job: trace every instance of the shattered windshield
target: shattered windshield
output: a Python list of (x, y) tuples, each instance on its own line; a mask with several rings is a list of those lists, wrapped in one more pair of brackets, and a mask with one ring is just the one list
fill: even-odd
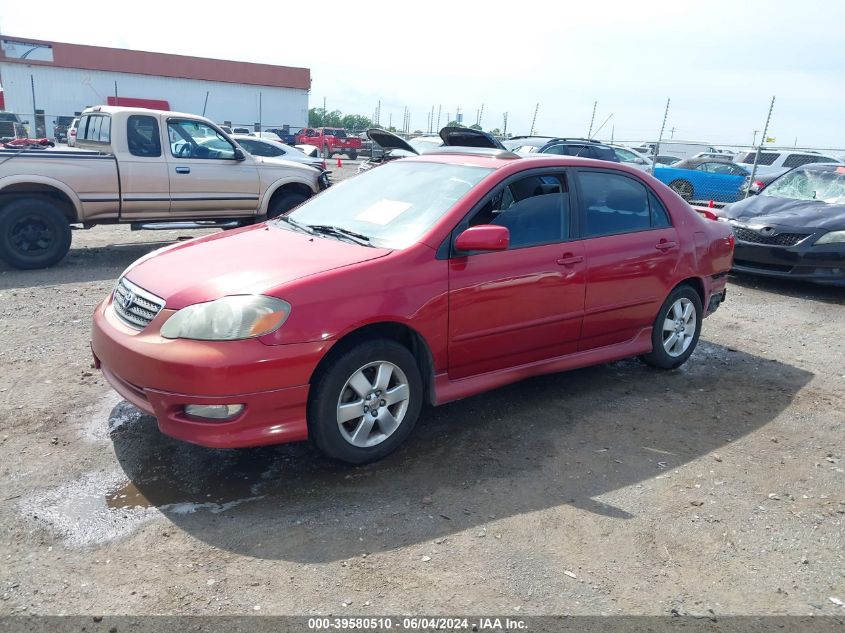
[(821, 170), (799, 169), (788, 173), (763, 190), (761, 195), (799, 200), (817, 200), (834, 204), (845, 204), (845, 168), (837, 168), (833, 170)]

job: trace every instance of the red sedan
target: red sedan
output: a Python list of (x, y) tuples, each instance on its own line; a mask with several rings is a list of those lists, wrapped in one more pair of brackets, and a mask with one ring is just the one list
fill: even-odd
[(702, 320), (725, 299), (726, 276), (732, 263), (733, 237), (728, 225), (702, 219), (676, 194), (654, 178), (619, 164), (562, 156), (521, 157), (501, 150), (447, 148), (418, 157), (395, 161), (326, 190), (286, 216), (261, 224), (169, 246), (140, 259), (122, 275), (113, 293), (95, 310), (92, 345), (95, 361), (113, 387), (126, 399), (157, 418), (162, 433), (208, 447), (246, 447), (311, 439), (330, 456), (353, 464), (385, 457), (410, 435), (424, 402), (442, 404), (532, 376), (637, 356), (657, 368), (672, 369), (686, 362), (697, 344)]

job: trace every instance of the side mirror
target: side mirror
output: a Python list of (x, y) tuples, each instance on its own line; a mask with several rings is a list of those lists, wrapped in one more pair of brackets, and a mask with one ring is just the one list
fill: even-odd
[(644, 159), (640, 158), (636, 158), (635, 161), (636, 164), (641, 165), (646, 165), (647, 163)]
[(235, 147), (233, 156), (234, 160), (238, 161), (242, 161), (245, 160), (245, 155), (241, 148), (236, 148)]
[(458, 236), (455, 242), (455, 247), (461, 251), (500, 251), (507, 250), (509, 243), (509, 231), (506, 227), (494, 225), (479, 225), (465, 230)]

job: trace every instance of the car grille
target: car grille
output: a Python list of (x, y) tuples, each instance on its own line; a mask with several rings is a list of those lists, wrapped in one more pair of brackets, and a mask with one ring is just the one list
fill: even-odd
[(732, 226), (736, 239), (743, 242), (766, 245), (771, 245), (789, 247), (793, 246), (810, 235), (806, 233), (779, 233), (766, 236), (754, 230), (737, 226)]
[(142, 329), (148, 325), (165, 305), (165, 301), (121, 277), (113, 293), (113, 307), (118, 317), (128, 325), (137, 329)]

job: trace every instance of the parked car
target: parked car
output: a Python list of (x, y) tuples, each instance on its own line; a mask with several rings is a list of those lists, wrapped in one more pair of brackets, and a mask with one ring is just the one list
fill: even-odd
[(671, 155), (661, 154), (656, 157), (656, 159), (654, 162), (656, 167), (670, 166), (674, 165), (682, 160), (680, 157)]
[(79, 118), (75, 117), (72, 121), (68, 127), (67, 136), (67, 147), (76, 147), (76, 141)]
[(269, 128), (265, 132), (273, 133), (277, 136), (281, 142), (287, 145), (292, 146), (296, 143), (296, 134), (292, 133), (289, 128)]
[(54, 121), (54, 128), (53, 132), (54, 136), (54, 141), (57, 143), (67, 143), (67, 134), (69, 126), (72, 122), (74, 117), (70, 116), (58, 116)]
[(845, 167), (834, 164), (806, 164), (780, 176), (762, 190), (760, 194), (726, 206), (720, 213), (720, 219), (730, 223), (736, 238), (736, 248), (733, 270), (740, 272), (841, 286), (845, 287)]
[[(841, 159), (809, 150), (765, 150), (760, 151), (755, 174), (760, 176), (772, 174), (779, 175), (793, 168), (807, 164), (820, 163), (845, 164)], [(755, 163), (756, 150), (740, 152), (735, 158), (735, 162), (751, 172)]]
[(235, 134), (251, 136), (255, 135), (254, 131), (249, 128), (245, 127), (236, 127), (232, 129), (231, 134)]
[(665, 183), (687, 201), (698, 200), (712, 200), (718, 202), (733, 202), (743, 197), (749, 174), (744, 168), (727, 161), (707, 158), (683, 160), (673, 165), (654, 170), (654, 177)]
[(503, 142), (504, 147), (519, 154), (542, 153), (576, 156), (584, 158), (590, 158), (615, 162), (621, 161), (612, 147), (592, 139), (528, 136), (517, 136)]
[[(703, 320), (723, 302), (734, 242), (730, 226), (700, 218), (682, 199), (653, 177), (617, 163), (560, 156), (522, 157), (506, 150), (445, 147), (421, 156), (392, 161), (322, 193), (289, 214), (263, 224), (168, 246), (129, 266), (110, 295), (94, 310), (92, 340), (93, 361), (120, 396), (157, 418), (162, 433), (208, 447), (246, 447), (312, 439), (328, 456), (357, 465), (384, 457), (409, 437), (425, 402), (438, 405), (533, 376), (635, 356), (665, 370), (683, 365), (695, 349)], [(140, 301), (144, 307), (137, 321), (125, 317)]]
[(279, 158), (305, 164), (319, 169), (322, 171), (327, 169), (326, 160), (322, 158), (309, 156), (295, 148), (269, 139), (237, 135), (231, 136), (241, 147), (252, 155), (257, 156), (271, 158)]
[(147, 223), (203, 221), (203, 226), (253, 223), (286, 212), (328, 185), (328, 176), (306, 166), (280, 160), (257, 159), (247, 155), (209, 121), (199, 116), (140, 108), (101, 106), (86, 109), (80, 118), (76, 145), (88, 151), (40, 152), (0, 151), (0, 258), (16, 268), (39, 268), (53, 265), (62, 259), (71, 245), (71, 224), (93, 225), (123, 223), (141, 226)]
[(339, 128), (320, 127), (322, 128), (305, 128), (296, 136), (297, 144), (305, 144), (314, 145), (321, 148), (323, 156), (327, 159), (336, 154), (345, 154), (351, 160), (355, 160), (361, 147), (361, 139), (355, 136), (347, 134), (346, 130)]
[(229, 135), (233, 134), (232, 128), (230, 126), (224, 125), (219, 125), (218, 123), (217, 127), (224, 132)]
[(699, 152), (691, 158), (703, 158), (715, 160), (721, 160), (733, 162), (734, 154), (729, 152), (716, 150), (718, 151), (712, 152)]
[(627, 165), (641, 170), (650, 172), (652, 167), (652, 163), (651, 159), (630, 148), (616, 145), (610, 145), (619, 161)]
[[(678, 157), (680, 159), (692, 158), (697, 154), (702, 152), (713, 153), (720, 153), (717, 148), (702, 142), (669, 140), (659, 142), (659, 149), (660, 153)], [(652, 156), (654, 152), (654, 148), (657, 143), (652, 142), (645, 143), (634, 149), (648, 156)]]
[(386, 130), (378, 128), (373, 128), (367, 131), (368, 140), (380, 151), (373, 152), (374, 156), (361, 162), (358, 168), (358, 174), (395, 159), (424, 154), (443, 145), (443, 140), (438, 136), (424, 136), (406, 140)]
[(45, 137), (43, 138), (16, 138), (3, 142), (3, 147), (7, 149), (29, 148), (40, 149), (55, 146), (55, 141)]

